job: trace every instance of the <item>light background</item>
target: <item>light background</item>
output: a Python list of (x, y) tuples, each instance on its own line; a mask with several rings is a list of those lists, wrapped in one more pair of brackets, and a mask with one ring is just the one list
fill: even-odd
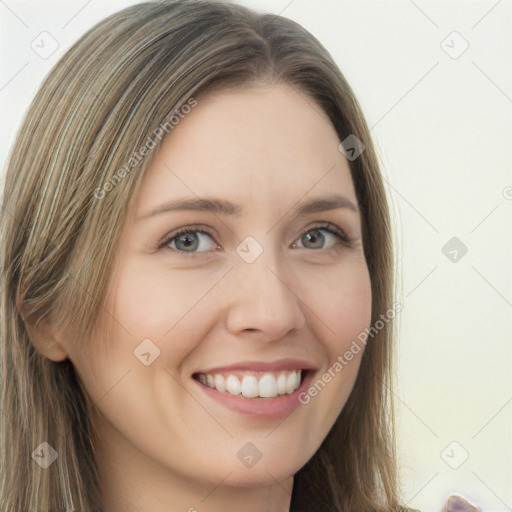
[[(398, 405), (400, 461), (404, 502), (425, 512), (442, 510), (447, 494), (460, 493), (479, 505), (485, 511), (512, 511), (512, 386), (511, 382), (512, 352), (511, 217), (512, 199), (511, 152), (512, 60), (512, 3), (508, 1), (434, 1), (406, 0), (370, 1), (245, 0), (238, 3), (292, 18), (310, 30), (330, 51), (360, 100), (379, 151), (387, 179), (400, 243), (403, 302), (399, 348), (399, 386), (395, 391)], [(0, 33), (1, 51), (0, 84), (1, 128), (0, 161), (4, 162), (23, 114), (44, 77), (69, 46), (98, 20), (137, 1), (124, 0), (38, 1), (0, 0)], [(52, 43), (45, 31), (59, 44), (54, 53), (45, 59), (32, 49), (39, 45), (49, 51)], [(453, 236), (468, 248), (464, 256), (458, 248), (441, 251)]]

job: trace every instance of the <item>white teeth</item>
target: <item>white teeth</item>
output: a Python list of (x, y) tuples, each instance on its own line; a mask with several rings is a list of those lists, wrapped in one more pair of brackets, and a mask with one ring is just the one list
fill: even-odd
[(287, 381), (286, 374), (282, 373), (278, 376), (277, 383), (277, 393), (281, 395), (286, 394), (286, 390), (287, 386), (286, 385)]
[(214, 377), (214, 382), (215, 388), (219, 391), (224, 392), (226, 389), (225, 384), (225, 380), (223, 375), (217, 374)]
[(227, 378), (225, 383), (226, 391), (234, 395), (239, 395), (241, 392), (241, 385), (240, 381), (237, 377), (233, 375), (229, 375)]
[(290, 394), (298, 388), (300, 384), (300, 375), (301, 374), (297, 375), (297, 372), (293, 371), (287, 378), (286, 385), (286, 390), (287, 394)]
[(242, 391), (242, 395), (247, 398), (253, 398), (258, 396), (259, 392), (258, 380), (253, 376), (244, 376), (243, 378), (241, 387)]
[(276, 374), (268, 372), (258, 378), (253, 374), (244, 375), (241, 381), (236, 375), (229, 375), (226, 377), (221, 374), (199, 374), (198, 379), (202, 384), (221, 392), (227, 392), (236, 395), (241, 395), (247, 398), (274, 398), (278, 396), (293, 393), (300, 386), (302, 370), (295, 370), (290, 372), (283, 371)]
[(259, 382), (259, 397), (273, 398), (277, 396), (278, 392), (277, 384), (276, 380), (274, 376), (270, 374), (266, 374), (262, 376)]

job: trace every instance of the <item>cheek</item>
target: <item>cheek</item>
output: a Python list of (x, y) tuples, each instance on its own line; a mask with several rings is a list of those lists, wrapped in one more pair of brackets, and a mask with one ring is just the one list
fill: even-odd
[(158, 355), (158, 366), (179, 372), (183, 363), (202, 341), (208, 330), (208, 320), (212, 314), (212, 306), (208, 297), (226, 272), (225, 268), (204, 267), (190, 271), (155, 263), (150, 268), (134, 258), (125, 261), (113, 283), (107, 298), (107, 307), (115, 319), (113, 343), (120, 358), (125, 360), (125, 366), (134, 362), (134, 351), (144, 352), (151, 351)]
[(199, 315), (202, 307), (201, 302), (209, 293), (219, 278), (216, 271), (208, 270), (194, 272), (193, 279), (189, 272), (156, 265), (149, 270), (135, 261), (127, 264), (121, 271), (123, 276), (113, 286), (107, 302), (117, 321), (123, 325), (132, 335), (141, 339), (150, 338), (156, 342), (163, 339), (174, 329), (183, 326), (189, 314)]
[(325, 342), (332, 358), (336, 351), (336, 356), (345, 349), (358, 334), (371, 324), (372, 294), (370, 277), (365, 260), (361, 258), (354, 258), (338, 270), (324, 273), (320, 272), (312, 278), (310, 274), (307, 282), (317, 282), (316, 292), (310, 284), (309, 291), (306, 291), (307, 281), (304, 285), (304, 295), (307, 299), (307, 304), (325, 328), (326, 335)]
[(319, 318), (318, 324), (324, 334), (321, 339), (328, 365), (320, 370), (308, 396), (304, 397), (305, 402), (312, 398), (324, 412), (318, 416), (323, 418), (322, 426), (318, 425), (320, 431), (333, 423), (349, 397), (356, 379), (365, 346), (362, 335), (371, 324), (372, 304), (372, 293), (370, 277), (365, 261), (359, 260), (347, 265), (339, 272), (329, 274), (328, 278), (323, 279), (318, 289), (319, 293), (310, 295), (311, 309)]

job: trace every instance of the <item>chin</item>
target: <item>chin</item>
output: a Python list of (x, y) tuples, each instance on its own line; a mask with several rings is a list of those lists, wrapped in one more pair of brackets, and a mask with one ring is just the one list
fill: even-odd
[(272, 485), (278, 482), (284, 481), (291, 477), (309, 460), (310, 456), (305, 455), (291, 459), (288, 451), (288, 455), (280, 453), (274, 451), (270, 457), (262, 456), (253, 466), (246, 466), (237, 460), (235, 464), (227, 464), (222, 471), (218, 468), (215, 472), (215, 479), (220, 474), (229, 475), (222, 484), (235, 487), (256, 488), (256, 487)]
[(223, 482), (223, 486), (225, 485), (237, 488), (255, 488), (273, 485), (277, 482), (282, 482), (292, 477), (301, 467), (288, 465), (287, 470), (283, 467), (276, 467), (269, 465), (267, 466), (262, 466), (258, 469), (255, 467), (248, 469), (232, 468), (232, 472)]

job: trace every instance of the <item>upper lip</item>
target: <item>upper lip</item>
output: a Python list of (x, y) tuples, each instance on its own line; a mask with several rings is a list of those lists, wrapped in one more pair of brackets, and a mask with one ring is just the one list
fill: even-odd
[(258, 361), (243, 361), (224, 366), (213, 367), (195, 372), (196, 373), (212, 374), (233, 371), (275, 372), (282, 370), (286, 371), (299, 370), (315, 370), (316, 368), (310, 362), (299, 359), (286, 358), (270, 362)]

